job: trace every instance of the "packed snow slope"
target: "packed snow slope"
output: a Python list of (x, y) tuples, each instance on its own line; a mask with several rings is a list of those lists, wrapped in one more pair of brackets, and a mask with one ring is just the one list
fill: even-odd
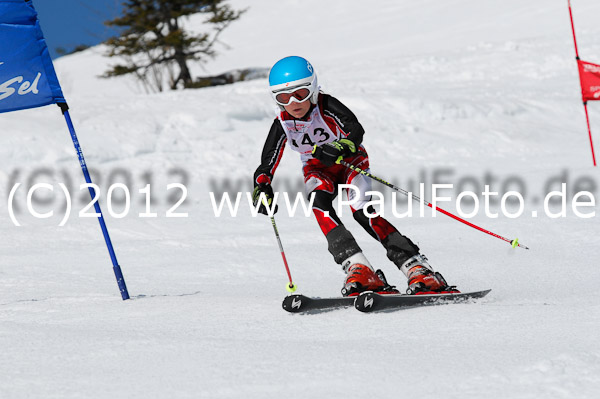
[[(219, 57), (195, 68), (197, 74), (216, 74), (237, 68), (268, 67), (284, 55), (303, 55), (315, 65), (323, 89), (351, 107), (365, 128), (372, 173), (411, 189), (418, 183), (453, 183), (452, 202), (440, 205), (455, 213), (456, 188), (481, 192), (485, 183), (495, 192), (519, 191), (526, 200), (522, 217), (488, 217), (482, 209), (469, 221), (511, 239), (516, 237), (531, 250), (518, 249), (442, 215), (406, 218), (385, 215), (404, 233), (418, 243), (435, 268), (464, 291), (492, 288), (490, 295), (479, 303), (433, 307), (367, 315), (348, 309), (312, 315), (290, 315), (281, 309), (286, 277), (269, 218), (252, 216), (244, 196), (236, 217), (214, 215), (210, 193), (247, 192), (275, 111), (264, 79), (204, 89), (147, 94), (130, 78), (98, 79), (111, 62), (102, 46), (56, 60), (56, 66), (93, 179), (101, 186), (103, 211), (132, 299), (121, 301), (97, 220), (77, 216), (88, 201), (86, 192), (77, 190), (83, 178), (64, 122), (56, 106), (0, 115), (0, 238), (0, 398), (271, 398), (285, 396), (304, 398), (483, 398), (593, 398), (600, 383), (599, 216), (580, 218), (570, 208), (573, 193), (586, 190), (598, 195), (598, 172), (592, 164), (579, 87), (566, 1), (384, 0), (368, 4), (361, 1), (233, 0), (234, 8), (248, 8), (246, 14), (223, 33)], [(280, 210), (277, 221), (292, 274), (302, 293), (317, 296), (338, 296), (344, 275), (328, 254), (326, 242), (313, 218)], [(592, 0), (574, 0), (573, 5), (581, 58), (592, 62), (600, 62), (599, 2)], [(367, 257), (403, 290), (407, 284), (378, 243), (361, 230), (346, 210), (342, 218), (357, 239)], [(287, 149), (275, 179), (276, 191), (294, 193), (301, 188), (299, 156)], [(131, 208), (125, 218), (108, 215), (107, 191), (112, 183), (124, 183), (131, 194)], [(553, 219), (544, 214), (544, 195), (568, 182), (566, 217)], [(27, 187), (42, 182), (52, 184), (55, 191), (41, 190), (33, 197), (37, 212), (55, 211), (47, 220), (27, 216)], [(74, 211), (65, 226), (59, 227), (64, 211), (59, 182), (72, 190)], [(187, 187), (186, 201), (172, 212), (187, 213), (187, 217), (166, 217), (167, 211), (183, 194), (179, 188), (166, 189), (171, 182)], [(11, 221), (6, 200), (15, 183), (21, 183), (13, 203), (20, 228)], [(139, 217), (145, 210), (144, 186), (151, 184), (153, 217)], [(125, 210), (122, 187), (112, 191), (112, 212)], [(592, 126), (600, 126), (600, 104), (589, 103)], [(202, 16), (189, 19), (188, 26), (199, 30)], [(579, 211), (599, 212), (597, 205)], [(500, 203), (495, 201), (492, 212), (500, 212)]]

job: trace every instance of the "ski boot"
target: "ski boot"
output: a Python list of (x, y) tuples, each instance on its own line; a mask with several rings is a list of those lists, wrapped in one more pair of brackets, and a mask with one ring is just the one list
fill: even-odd
[(388, 284), (382, 271), (378, 269), (375, 273), (372, 267), (366, 258), (362, 253), (357, 253), (342, 263), (343, 268), (347, 275), (344, 286), (341, 291), (343, 296), (358, 296), (361, 292), (368, 291), (373, 291), (378, 293), (395, 294), (400, 293), (393, 287)]
[(459, 293), (456, 287), (448, 285), (446, 281), (439, 272), (434, 272), (428, 263), (425, 255), (417, 254), (405, 261), (399, 269), (408, 277), (408, 286), (406, 293), (410, 295), (421, 294), (444, 293)]

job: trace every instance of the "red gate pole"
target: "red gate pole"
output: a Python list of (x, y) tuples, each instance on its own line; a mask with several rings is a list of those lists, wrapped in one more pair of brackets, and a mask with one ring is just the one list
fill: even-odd
[(587, 107), (587, 101), (583, 97), (583, 83), (581, 74), (580, 59), (578, 52), (578, 50), (575, 32), (572, 12), (571, 3), (572, 1), (568, 0), (568, 5), (574, 43), (576, 58), (578, 65), (578, 71), (580, 79), (580, 84), (582, 88), (582, 97), (586, 118), (590, 143), (593, 162), (594, 167), (597, 166), (596, 162), (590, 125), (588, 112)]
[(568, 1), (568, 3), (570, 18), (571, 23), (575, 49), (576, 55), (576, 60), (579, 60), (578, 49), (577, 45), (575, 32), (573, 20), (571, 5), (571, 1), (569, 0)]
[(594, 151), (593, 143), (590, 125), (589, 117), (587, 107), (587, 101), (583, 101), (587, 124), (589, 137), (590, 142), (592, 155), (593, 161), (594, 166), (596, 167), (596, 161)]

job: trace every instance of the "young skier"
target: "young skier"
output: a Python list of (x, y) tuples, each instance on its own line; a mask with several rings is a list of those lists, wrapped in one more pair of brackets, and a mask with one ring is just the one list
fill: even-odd
[[(274, 194), (271, 183), (287, 142), (290, 147), (301, 154), (306, 195), (314, 194), (313, 212), (328, 243), (328, 249), (337, 264), (341, 265), (347, 275), (342, 290), (343, 296), (354, 296), (363, 291), (387, 292), (398, 293), (386, 281), (380, 270), (376, 272), (366, 258), (352, 235), (341, 222), (334, 209), (332, 203), (337, 194), (337, 184), (352, 184), (360, 189), (360, 196), (351, 208), (354, 218), (368, 233), (382, 244), (387, 252), (387, 256), (408, 278), (408, 293), (438, 292), (457, 291), (448, 286), (441, 274), (434, 272), (416, 245), (381, 216), (367, 218), (365, 211), (371, 215), (376, 211), (371, 207), (364, 209), (371, 198), (364, 193), (372, 189), (370, 179), (336, 162), (341, 159), (363, 170), (369, 171), (369, 160), (362, 142), (365, 131), (353, 113), (337, 99), (319, 90), (316, 74), (311, 64), (303, 57), (291, 56), (280, 60), (270, 69), (269, 80), (271, 94), (281, 110), (271, 127), (262, 152), (261, 163), (254, 175), (254, 203), (256, 207), (261, 193), (265, 194), (268, 204), (272, 204)], [(259, 213), (267, 214), (267, 207), (261, 202)], [(352, 200), (357, 191), (350, 190), (346, 193)]]

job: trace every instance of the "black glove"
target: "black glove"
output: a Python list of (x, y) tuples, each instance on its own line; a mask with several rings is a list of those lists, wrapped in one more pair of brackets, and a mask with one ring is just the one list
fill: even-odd
[[(253, 204), (255, 208), (260, 198), (260, 194), (264, 193), (269, 206), (270, 208), (274, 198), (274, 193), (272, 187), (269, 183), (261, 183), (254, 188), (253, 195)], [(258, 207), (258, 212), (265, 215), (268, 215), (267, 208), (262, 201), (259, 208)], [(275, 209), (273, 210), (273, 214), (277, 213), (278, 209), (278, 205), (275, 205)]]
[(312, 153), (313, 158), (317, 159), (327, 166), (331, 166), (340, 162), (344, 158), (353, 154), (356, 153), (356, 145), (350, 140), (346, 139), (342, 139), (337, 141), (314, 147)]

